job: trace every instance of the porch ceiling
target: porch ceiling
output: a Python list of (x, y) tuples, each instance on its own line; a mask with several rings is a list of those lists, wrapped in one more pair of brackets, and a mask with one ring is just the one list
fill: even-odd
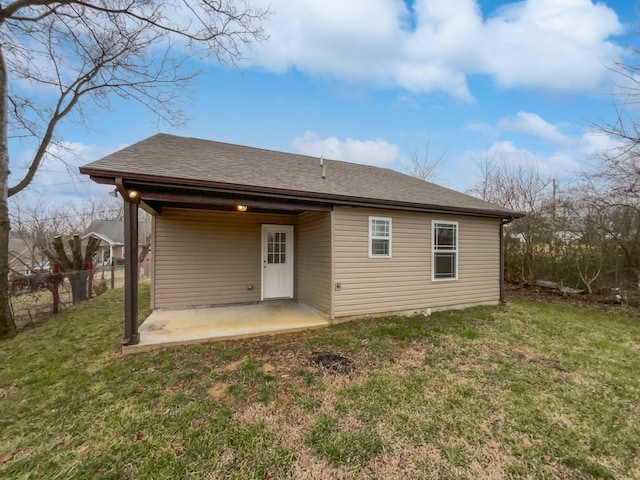
[(234, 211), (238, 205), (244, 205), (248, 207), (248, 211), (263, 213), (277, 213), (296, 214), (305, 211), (331, 211), (331, 205), (321, 204), (291, 200), (274, 199), (261, 196), (236, 194), (212, 193), (208, 194), (186, 191), (140, 191), (142, 207), (148, 206), (152, 213), (161, 214), (163, 208), (185, 208)]
[(186, 208), (234, 211), (238, 205), (246, 205), (249, 212), (295, 214), (307, 211), (331, 211), (333, 207), (331, 203), (318, 201), (290, 196), (282, 196), (251, 192), (233, 190), (222, 188), (191, 188), (125, 180), (122, 187), (128, 192), (135, 191), (140, 202), (141, 207), (153, 215), (161, 215), (164, 208)]

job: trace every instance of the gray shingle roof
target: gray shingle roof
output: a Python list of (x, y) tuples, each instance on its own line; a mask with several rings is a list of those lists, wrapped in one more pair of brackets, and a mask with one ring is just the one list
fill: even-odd
[[(91, 234), (95, 234), (101, 237), (111, 244), (116, 245), (124, 245), (124, 220), (93, 220), (84, 232), (82, 236), (83, 238)], [(142, 221), (138, 221), (139, 237), (142, 243), (145, 236), (149, 234), (149, 227), (148, 222)]]
[(504, 212), (505, 216), (513, 216), (514, 212), (465, 194), (388, 169), (325, 159), (327, 178), (323, 180), (319, 158), (199, 139), (181, 137), (165, 134), (157, 134), (105, 157), (81, 167), (81, 172), (95, 175), (116, 173), (123, 178), (140, 178), (155, 177), (182, 183), (194, 182), (274, 189), (284, 192), (288, 191), (299, 192), (310, 196), (335, 197), (350, 197), (375, 201), (408, 203), (421, 206), (459, 209), (498, 213)]
[(84, 233), (83, 237), (90, 234), (96, 234), (101, 236), (111, 244), (124, 244), (124, 222), (121, 220), (93, 220)]
[(16, 235), (12, 232), (10, 232), (9, 237), (9, 244), (8, 249), (10, 255), (16, 256), (20, 254), (29, 248), (29, 243), (24, 239)]

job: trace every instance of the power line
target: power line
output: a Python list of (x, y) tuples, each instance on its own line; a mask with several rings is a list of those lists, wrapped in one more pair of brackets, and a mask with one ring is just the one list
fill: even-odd
[[(58, 170), (52, 169), (48, 169), (38, 168), (38, 172), (44, 172), (63, 173), (68, 173), (68, 171)], [(28, 167), (11, 167), (12, 170), (27, 170), (30, 168)]]
[[(65, 219), (77, 217), (84, 215), (88, 215), (90, 212), (80, 212), (76, 214), (64, 215), (57, 215), (54, 217), (48, 217), (36, 219), (39, 221), (43, 221), (61, 219)], [(111, 213), (120, 212), (122, 209), (108, 209), (104, 210), (99, 210), (95, 213), (103, 214), (101, 213)], [(28, 219), (27, 221), (22, 221), (19, 223), (28, 223)]]
[(74, 185), (80, 183), (95, 183), (91, 180), (78, 180), (76, 181), (69, 182), (51, 183), (47, 184), (37, 183), (37, 181), (35, 181), (30, 185), (37, 187), (57, 186), (64, 185)]
[(46, 187), (47, 186), (69, 185), (81, 183), (95, 183), (91, 180), (77, 180), (79, 181), (71, 182), (52, 183), (46, 184), (38, 184), (38, 186)]

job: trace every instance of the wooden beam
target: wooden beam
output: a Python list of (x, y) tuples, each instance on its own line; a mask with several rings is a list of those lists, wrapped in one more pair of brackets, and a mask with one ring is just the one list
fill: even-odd
[(125, 319), (123, 345), (135, 345), (139, 343), (140, 337), (138, 330), (138, 217), (138, 202), (123, 196), (124, 198), (124, 233), (125, 255), (124, 263), (125, 271)]
[(147, 191), (141, 190), (140, 195), (146, 201), (152, 201), (174, 203), (182, 203), (196, 205), (218, 205), (234, 207), (240, 204), (253, 208), (283, 210), (312, 211), (331, 211), (333, 206), (326, 204), (317, 204), (294, 201), (278, 201), (227, 197), (212, 195), (200, 195), (186, 192), (182, 193)]
[(140, 208), (141, 208), (148, 213), (153, 216), (156, 216), (161, 215), (161, 211), (158, 210), (152, 206), (147, 202), (141, 199), (140, 204)]

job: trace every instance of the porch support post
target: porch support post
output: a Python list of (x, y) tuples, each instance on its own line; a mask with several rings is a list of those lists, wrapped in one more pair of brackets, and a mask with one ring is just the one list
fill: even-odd
[(125, 280), (125, 331), (123, 341), (123, 345), (135, 345), (139, 343), (140, 337), (138, 330), (138, 245), (138, 203), (137, 199), (132, 199), (127, 196), (123, 195), (124, 201), (124, 230), (125, 256), (124, 260)]

